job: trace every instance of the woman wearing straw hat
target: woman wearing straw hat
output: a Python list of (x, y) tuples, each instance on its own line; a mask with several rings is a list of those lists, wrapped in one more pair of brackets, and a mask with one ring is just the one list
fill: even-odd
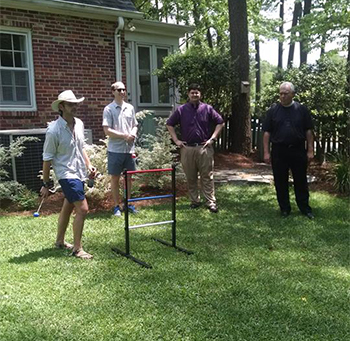
[[(51, 164), (58, 179), (65, 197), (58, 221), (58, 228), (55, 246), (58, 248), (71, 249), (73, 256), (84, 259), (91, 259), (93, 256), (83, 250), (81, 241), (85, 217), (88, 211), (88, 206), (84, 191), (84, 182), (88, 170), (93, 177), (97, 170), (92, 166), (84, 148), (85, 143), (83, 122), (76, 117), (78, 103), (84, 102), (84, 97), (77, 99), (72, 90), (66, 90), (59, 95), (57, 100), (52, 103), (52, 109), (60, 113), (59, 118), (49, 124), (46, 134), (43, 153), (43, 185), (40, 192), (44, 199), (49, 195), (48, 187), (50, 168)], [(71, 214), (74, 208), (76, 213), (73, 223), (73, 231), (74, 245), (65, 242), (65, 235)]]

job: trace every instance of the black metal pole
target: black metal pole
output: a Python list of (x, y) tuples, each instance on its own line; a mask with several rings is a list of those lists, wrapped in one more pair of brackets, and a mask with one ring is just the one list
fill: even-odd
[(125, 224), (125, 251), (128, 256), (130, 253), (129, 231), (129, 220), (128, 201), (129, 192), (127, 175), (127, 170), (124, 170), (124, 184), (125, 188), (124, 199), (124, 204)]
[(176, 168), (174, 164), (172, 166), (172, 195), (173, 193), (172, 202), (172, 221), (173, 219), (172, 228), (172, 246), (175, 247), (176, 247), (176, 177), (175, 179), (176, 173)]

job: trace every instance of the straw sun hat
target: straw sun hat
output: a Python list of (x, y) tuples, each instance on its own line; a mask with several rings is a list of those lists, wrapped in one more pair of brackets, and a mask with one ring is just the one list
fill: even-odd
[(53, 102), (52, 105), (52, 109), (55, 111), (59, 111), (58, 107), (61, 102), (77, 103), (81, 103), (85, 98), (83, 97), (79, 99), (78, 100), (72, 91), (73, 90), (66, 90), (59, 94), (58, 99)]

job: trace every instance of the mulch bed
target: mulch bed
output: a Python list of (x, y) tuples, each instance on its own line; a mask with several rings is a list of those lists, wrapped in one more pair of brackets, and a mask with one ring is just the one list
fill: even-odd
[[(266, 171), (267, 166), (258, 160), (258, 155), (253, 153), (251, 157), (246, 157), (239, 154), (225, 152), (215, 153), (215, 170), (238, 169), (265, 169)], [(325, 191), (331, 194), (338, 195), (332, 184), (332, 181), (330, 177), (331, 171), (329, 164), (320, 164), (313, 160), (309, 166), (309, 173), (317, 178), (317, 182), (310, 185), (310, 190)], [(40, 214), (47, 215), (60, 212), (64, 198), (62, 193), (58, 192), (48, 197), (42, 206)], [(107, 194), (104, 199), (88, 199), (90, 213), (103, 212), (112, 212), (113, 206), (111, 195)], [(2, 215), (32, 215), (35, 210), (27, 211), (19, 211), (17, 205), (1, 202)], [(141, 196), (145, 197), (166, 194), (170, 193), (170, 190), (161, 192), (157, 189), (146, 187), (140, 188)], [(150, 205), (155, 205), (165, 200), (145, 200), (137, 202), (137, 207), (142, 207)], [(185, 182), (182, 186), (178, 186), (177, 191), (177, 197), (186, 196), (186, 185)]]

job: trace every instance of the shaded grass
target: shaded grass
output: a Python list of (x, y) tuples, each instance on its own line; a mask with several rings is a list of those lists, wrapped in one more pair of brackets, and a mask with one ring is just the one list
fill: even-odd
[[(294, 203), (292, 216), (282, 220), (277, 211), (274, 190), (269, 186), (221, 186), (217, 192), (221, 212), (213, 214), (203, 208), (196, 210), (188, 210), (188, 200), (182, 199), (177, 204), (178, 245), (194, 251), (194, 255), (188, 256), (152, 241), (151, 237), (170, 240), (170, 227), (152, 227), (130, 231), (132, 255), (154, 265), (152, 270), (142, 268), (134, 263), (111, 252), (111, 247), (124, 248), (123, 219), (116, 220), (110, 213), (91, 214), (87, 219), (84, 234), (84, 246), (96, 257), (91, 261), (83, 261), (69, 257), (66, 251), (52, 249), (56, 231), (57, 215), (37, 218), (27, 217), (0, 217), (0, 340), (275, 340), (347, 340), (349, 336), (349, 247), (348, 202), (324, 193), (312, 193), (312, 203), (317, 220), (311, 221), (298, 213)], [(143, 209), (137, 217), (132, 217), (132, 225), (154, 221), (170, 220), (170, 203)]]

